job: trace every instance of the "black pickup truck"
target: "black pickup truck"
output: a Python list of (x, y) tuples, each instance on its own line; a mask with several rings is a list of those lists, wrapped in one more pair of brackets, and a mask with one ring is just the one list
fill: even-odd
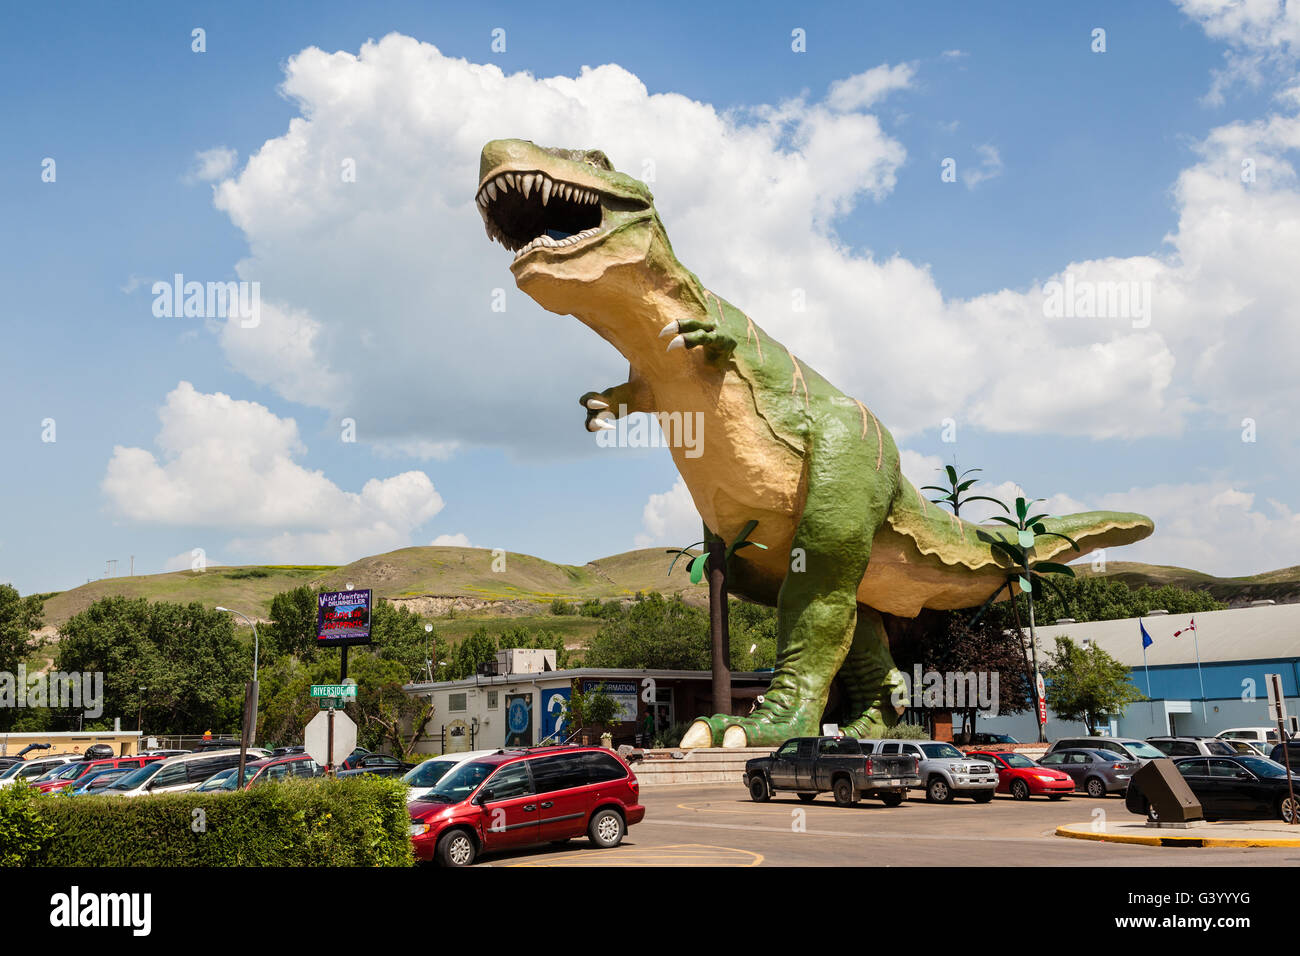
[(865, 755), (857, 740), (849, 737), (807, 737), (787, 740), (769, 757), (755, 758), (747, 761), (743, 779), (753, 801), (768, 801), (774, 791), (793, 791), (805, 802), (813, 801), (818, 793), (831, 791), (838, 806), (851, 806), (863, 797), (878, 798), (887, 806), (898, 806), (905, 800), (908, 788), (921, 786), (918, 763), (915, 757), (904, 755)]

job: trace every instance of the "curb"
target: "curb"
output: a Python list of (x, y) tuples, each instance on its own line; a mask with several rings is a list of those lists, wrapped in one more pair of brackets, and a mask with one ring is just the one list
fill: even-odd
[(1300, 836), (1292, 838), (1279, 837), (1180, 836), (1164, 834), (1123, 834), (1095, 832), (1086, 824), (1058, 826), (1054, 834), (1061, 837), (1111, 843), (1152, 846), (1245, 848), (1252, 847), (1300, 847)]

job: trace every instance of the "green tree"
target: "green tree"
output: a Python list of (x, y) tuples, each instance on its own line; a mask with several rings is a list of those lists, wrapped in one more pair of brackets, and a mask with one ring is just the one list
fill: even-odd
[(709, 620), (703, 611), (687, 604), (678, 597), (668, 600), (653, 591), (644, 601), (635, 603), (623, 614), (604, 623), (589, 642), (583, 662), (588, 667), (655, 668), (701, 670), (709, 669), (711, 661)]
[(1191, 614), (1224, 609), (1229, 605), (1217, 600), (1208, 592), (1181, 588), (1172, 585), (1132, 587), (1122, 580), (1094, 575), (1084, 577), (1060, 578), (1055, 581), (1057, 592), (1046, 593), (1038, 603), (1040, 619), (1047, 622), (1069, 616), (1081, 622), (1111, 620), (1144, 616), (1154, 609), (1162, 608), (1174, 615)]
[(108, 726), (114, 716), (143, 714), (144, 725), (160, 732), (178, 733), (231, 732), (239, 725), (244, 683), (251, 677), (252, 648), (237, 640), (230, 615), (195, 602), (185, 605), (114, 596), (101, 599), (60, 626), (55, 670), (104, 673), (104, 715), (99, 723)]
[(567, 729), (570, 734), (580, 731), (587, 735), (599, 734), (619, 714), (620, 708), (618, 703), (605, 689), (605, 685), (602, 683), (584, 692), (578, 688), (572, 689), (567, 711)]
[(1047, 683), (1047, 701), (1052, 710), (1063, 720), (1084, 721), (1090, 734), (1094, 733), (1102, 717), (1109, 714), (1121, 714), (1127, 705), (1147, 699), (1132, 682), (1129, 669), (1094, 643), (1085, 648), (1075, 644), (1068, 636), (1056, 637), (1055, 646), (1044, 675)]
[[(33, 633), (43, 625), (43, 605), (39, 596), (34, 595), (22, 598), (11, 585), (0, 585), (0, 670), (16, 673), (18, 665), (44, 646), (44, 641)], [(25, 729), (47, 729), (33, 724), (48, 723), (50, 712), (44, 709), (21, 709), (9, 707), (0, 709), (0, 730)]]
[(259, 636), (266, 646), (271, 659), (282, 654), (293, 654), (304, 660), (314, 660), (317, 652), (316, 628), (318, 616), (317, 589), (301, 586), (291, 590), (278, 593), (272, 599), (270, 612), (271, 622), (260, 629)]

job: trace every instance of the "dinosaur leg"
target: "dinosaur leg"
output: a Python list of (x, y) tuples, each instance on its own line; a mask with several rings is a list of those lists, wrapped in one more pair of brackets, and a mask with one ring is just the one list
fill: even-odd
[(894, 726), (906, 708), (907, 688), (903, 675), (897, 668), (890, 654), (881, 615), (873, 609), (860, 605), (851, 647), (838, 675), (847, 699), (845, 710), (851, 721), (841, 727), (845, 736), (870, 737), (876, 731)]
[(869, 465), (852, 429), (833, 419), (822, 421), (824, 437), (810, 449), (805, 502), (792, 546), (792, 564), (778, 596), (778, 657), (774, 676), (763, 703), (748, 717), (717, 716), (697, 719), (683, 739), (681, 747), (725, 746), (730, 747), (776, 745), (792, 737), (818, 734), (831, 681), (841, 667), (853, 641), (858, 607), (855, 593), (868, 563), (873, 536), (886, 515), (894, 489), (873, 470), (876, 449), (872, 448)]

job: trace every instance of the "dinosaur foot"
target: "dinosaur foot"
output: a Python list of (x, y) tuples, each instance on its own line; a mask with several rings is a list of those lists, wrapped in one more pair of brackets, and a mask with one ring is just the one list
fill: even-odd
[(817, 735), (819, 728), (818, 721), (822, 706), (818, 701), (817, 706), (797, 708), (773, 708), (765, 711), (766, 703), (746, 718), (720, 714), (696, 719), (682, 739), (680, 747), (684, 749), (707, 747), (721, 747), (730, 748), (775, 746), (793, 737)]
[(859, 738), (879, 737), (898, 723), (901, 715), (906, 710), (908, 689), (904, 676), (897, 668), (892, 668), (886, 675), (875, 700), (870, 701), (862, 708), (861, 715), (840, 729), (844, 735)]

